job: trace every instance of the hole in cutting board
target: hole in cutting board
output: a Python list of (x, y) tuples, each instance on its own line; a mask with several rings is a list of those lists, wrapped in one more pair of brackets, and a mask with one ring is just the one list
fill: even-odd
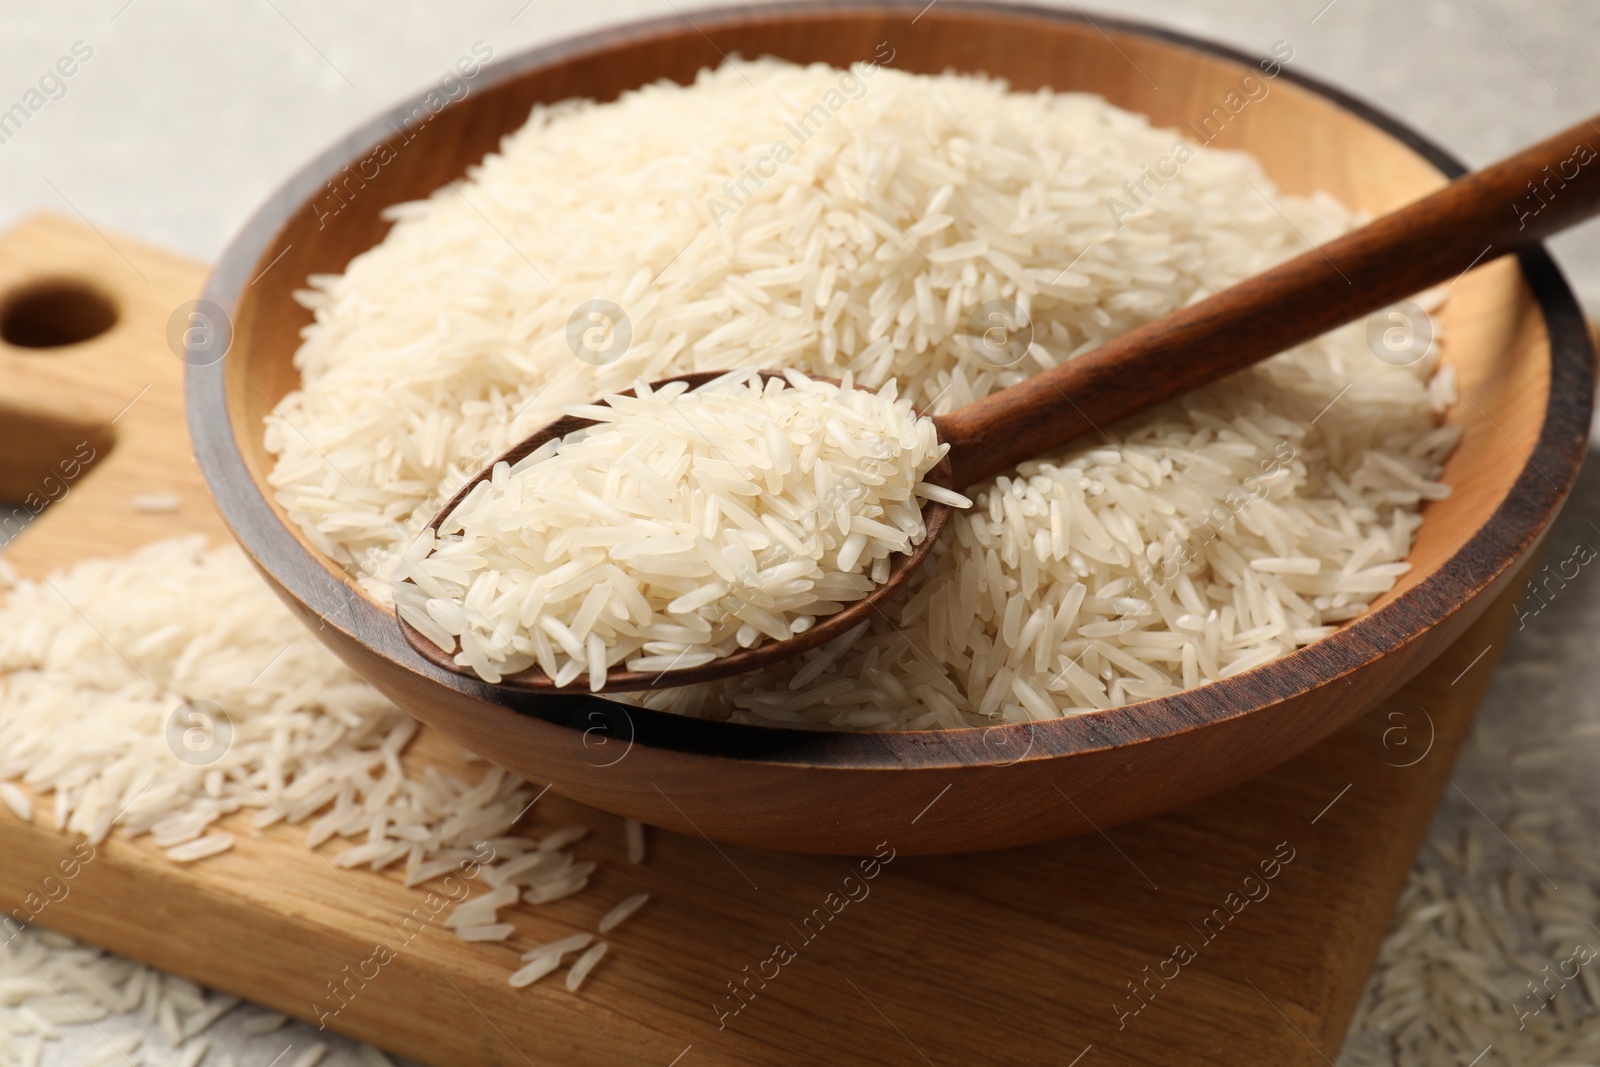
[(26, 284), (8, 293), (0, 307), (0, 339), (13, 346), (31, 349), (58, 348), (87, 341), (107, 331), (118, 321), (119, 313), (111, 298), (87, 282), (68, 278), (43, 279)]

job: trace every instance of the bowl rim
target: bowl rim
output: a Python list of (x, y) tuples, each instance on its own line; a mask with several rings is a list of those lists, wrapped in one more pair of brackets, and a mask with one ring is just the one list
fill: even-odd
[[(1477, 530), (1432, 573), (1379, 608), (1341, 626), (1335, 633), (1258, 667), (1171, 695), (1059, 720), (937, 730), (863, 732), (706, 720), (619, 703), (600, 696), (533, 694), (497, 688), (429, 664), (406, 644), (392, 615), (360, 591), (342, 569), (303, 542), (268, 501), (242, 456), (226, 402), (227, 359), (185, 368), (185, 412), (195, 456), (213, 499), (235, 538), (283, 598), (391, 665), (467, 699), (585, 733), (600, 729), (610, 737), (681, 756), (717, 758), (772, 767), (848, 770), (948, 769), (1028, 762), (1164, 740), (1260, 711), (1348, 677), (1384, 653), (1419, 638), (1491, 586), (1540, 541), (1573, 485), (1587, 447), (1594, 381), (1594, 352), (1585, 317), (1559, 268), (1541, 244), (1518, 255), (1520, 273), (1545, 324), (1550, 351), (1550, 388), (1537, 442), (1508, 492)], [(641, 41), (759, 22), (917, 15), (935, 23), (950, 17), (1063, 22), (1138, 36), (1250, 68), (1263, 60), (1240, 49), (1141, 21), (1011, 3), (945, 0), (936, 7), (915, 0), (873, 0), (845, 5), (823, 0), (795, 0), (757, 7), (718, 8), (615, 25), (522, 51), (483, 66), (477, 88), (490, 89), (550, 65)], [(233, 317), (283, 227), (343, 166), (384, 139), (388, 124), (421, 105), (426, 90), (381, 113), (343, 137), (298, 170), (261, 206), (218, 258), (202, 294)], [(1467, 171), (1461, 161), (1396, 118), (1317, 79), (1285, 67), (1278, 75), (1402, 143), (1451, 180)]]

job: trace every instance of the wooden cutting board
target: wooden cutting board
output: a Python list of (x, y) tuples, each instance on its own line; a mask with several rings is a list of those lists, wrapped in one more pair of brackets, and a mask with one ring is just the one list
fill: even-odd
[[(435, 925), (424, 930), (331, 1023), (331, 1028), (428, 1064), (800, 1064), (1116, 1064), (1317, 1065), (1335, 1058), (1393, 908), (1504, 642), (1511, 613), (1508, 599), (1494, 606), (1439, 662), (1350, 728), (1266, 776), (1156, 819), (1052, 844), (980, 855), (892, 858), (849, 904), (839, 904), (852, 861), (719, 847), (701, 838), (656, 832), (644, 867), (624, 863), (621, 820), (549, 795), (526, 817), (530, 826), (585, 821), (597, 830), (577, 851), (602, 863), (590, 892), (513, 920), (533, 939), (592, 927), (607, 903), (646, 889), (655, 901), (613, 936), (613, 951), (576, 997), (552, 979), (520, 991), (507, 985), (517, 951), (502, 944), (465, 944)], [(0, 303), (41, 280), (78, 280), (109, 296), (121, 311), (115, 327), (82, 345), (34, 350), (0, 346), (0, 500), (46, 492), (45, 476), (84, 440), (105, 456), (67, 488), (4, 553), (26, 575), (195, 530), (226, 539), (190, 454), (182, 417), (182, 365), (165, 340), (171, 313), (199, 293), (205, 267), (75, 222), (38, 216), (0, 238)], [(361, 961), (423, 894), (390, 874), (339, 870), (281, 824), (208, 861), (178, 867), (147, 842), (111, 839), (40, 922), (66, 933), (310, 1021), (326, 983)], [(9, 912), (72, 847), (72, 838), (0, 811), (0, 906)], [(406, 762), (461, 771), (456, 746), (424, 731)], [(163, 515), (134, 511), (132, 496), (173, 493), (180, 509)], [(68, 293), (57, 329), (75, 322)]]

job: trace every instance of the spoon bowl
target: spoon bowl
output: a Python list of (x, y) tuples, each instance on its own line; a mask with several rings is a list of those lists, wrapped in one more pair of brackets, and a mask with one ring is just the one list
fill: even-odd
[[(896, 595), (930, 553), (949, 515), (950, 505), (925, 499), (921, 509), (925, 530), (924, 538), (909, 552), (892, 555), (889, 577), (865, 597), (846, 605), (841, 611), (820, 618), (810, 628), (784, 641), (766, 641), (697, 666), (659, 671), (607, 670), (603, 690), (613, 692), (635, 691), (704, 682), (761, 668), (812, 649), (849, 631), (879, 609), (879, 601)], [(425, 528), (435, 532), (479, 483), (489, 478), (500, 463), (515, 464), (552, 440), (561, 439), (595, 424), (595, 420), (564, 415), (493, 459), (444, 505)], [(410, 647), (436, 667), (475, 678), (472, 668), (456, 664), (454, 650), (445, 651), (396, 613), (399, 629)], [(568, 686), (558, 687), (550, 676), (536, 666), (507, 676), (495, 685), (527, 692), (581, 692), (589, 689), (588, 673), (578, 675)], [(651, 382), (651, 389), (682, 382), (695, 389), (722, 376), (722, 372), (701, 372)], [(951, 488), (952, 468), (947, 454), (923, 478), (935, 485)], [(763, 381), (783, 376), (764, 371), (759, 374)], [(818, 378), (838, 385), (834, 379)]]

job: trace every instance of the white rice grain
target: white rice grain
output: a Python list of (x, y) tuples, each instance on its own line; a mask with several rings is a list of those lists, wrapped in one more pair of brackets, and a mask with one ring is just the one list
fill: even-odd
[(0, 801), (19, 819), (25, 822), (31, 822), (33, 814), (32, 804), (26, 793), (13, 783), (5, 782), (0, 784)]
[(218, 854), (232, 848), (235, 837), (230, 833), (215, 833), (205, 837), (166, 850), (167, 857), (176, 862), (190, 862)]
[(288, 1021), (288, 1016), (277, 1013), (266, 1013), (252, 1016), (239, 1025), (240, 1032), (247, 1035), (260, 1035), (272, 1032), (283, 1027)]
[(608, 933), (629, 918), (650, 899), (650, 893), (640, 892), (627, 897), (611, 909), (599, 920), (598, 931), (602, 934)]
[(511, 974), (508, 983), (515, 988), (523, 988), (530, 985), (558, 969), (561, 964), (561, 956), (553, 954), (543, 954), (536, 957)]
[(571, 992), (577, 992), (584, 981), (608, 950), (609, 946), (607, 942), (602, 941), (597, 943), (583, 953), (573, 964), (566, 978), (566, 987)]
[(181, 500), (176, 494), (168, 493), (145, 493), (134, 495), (130, 500), (130, 505), (134, 511), (144, 513), (170, 513), (178, 511), (181, 506)]
[(182, 1027), (185, 1038), (192, 1038), (202, 1033), (221, 1017), (241, 1003), (240, 997), (221, 995), (213, 998), (200, 1010), (182, 1020)]
[(646, 834), (644, 825), (640, 821), (629, 818), (624, 820), (624, 824), (626, 844), (626, 856), (629, 863), (637, 865), (643, 863), (646, 857)]
[(328, 1045), (321, 1043), (317, 1043), (293, 1061), (292, 1067), (316, 1067), (328, 1053)]
[[(199, 862), (229, 848), (236, 836), (218, 821), (247, 813), (255, 828), (314, 819), (304, 837), (343, 867), (403, 864), (408, 885), (465, 872), (470, 862), (490, 891), (464, 902), (442, 925), (472, 928), (472, 938), (501, 934), (498, 907), (516, 904), (525, 884), (537, 898), (552, 901), (583, 891), (596, 866), (575, 861), (567, 849), (589, 831), (576, 823), (532, 839), (510, 834), (537, 795), (529, 785), (494, 767), (472, 784), (427, 768), (413, 776), (399, 761), (417, 725), (310, 639), (233, 546), (208, 552), (196, 538), (150, 544), (127, 558), (85, 561), (42, 582), (18, 581), (0, 604), (0, 782), (22, 792), (13, 782), (27, 780), (60, 828), (100, 841), (115, 829), (131, 836), (150, 835), (175, 862)], [(179, 1041), (226, 1010), (189, 983), (154, 979), (138, 987), (138, 1003)], [(282, 1025), (270, 1015), (254, 1026)]]
[(85, 1067), (99, 1067), (120, 1060), (126, 1060), (134, 1054), (143, 1041), (143, 1035), (135, 1030), (114, 1035), (105, 1035), (105, 1044), (88, 1055), (83, 1062)]
[(522, 960), (533, 960), (549, 956), (561, 957), (566, 954), (584, 949), (593, 941), (593, 934), (581, 933), (536, 947), (522, 954)]
[(197, 1067), (205, 1057), (210, 1047), (210, 1042), (204, 1039), (199, 1039), (188, 1042), (182, 1049), (181, 1054), (173, 1067)]

